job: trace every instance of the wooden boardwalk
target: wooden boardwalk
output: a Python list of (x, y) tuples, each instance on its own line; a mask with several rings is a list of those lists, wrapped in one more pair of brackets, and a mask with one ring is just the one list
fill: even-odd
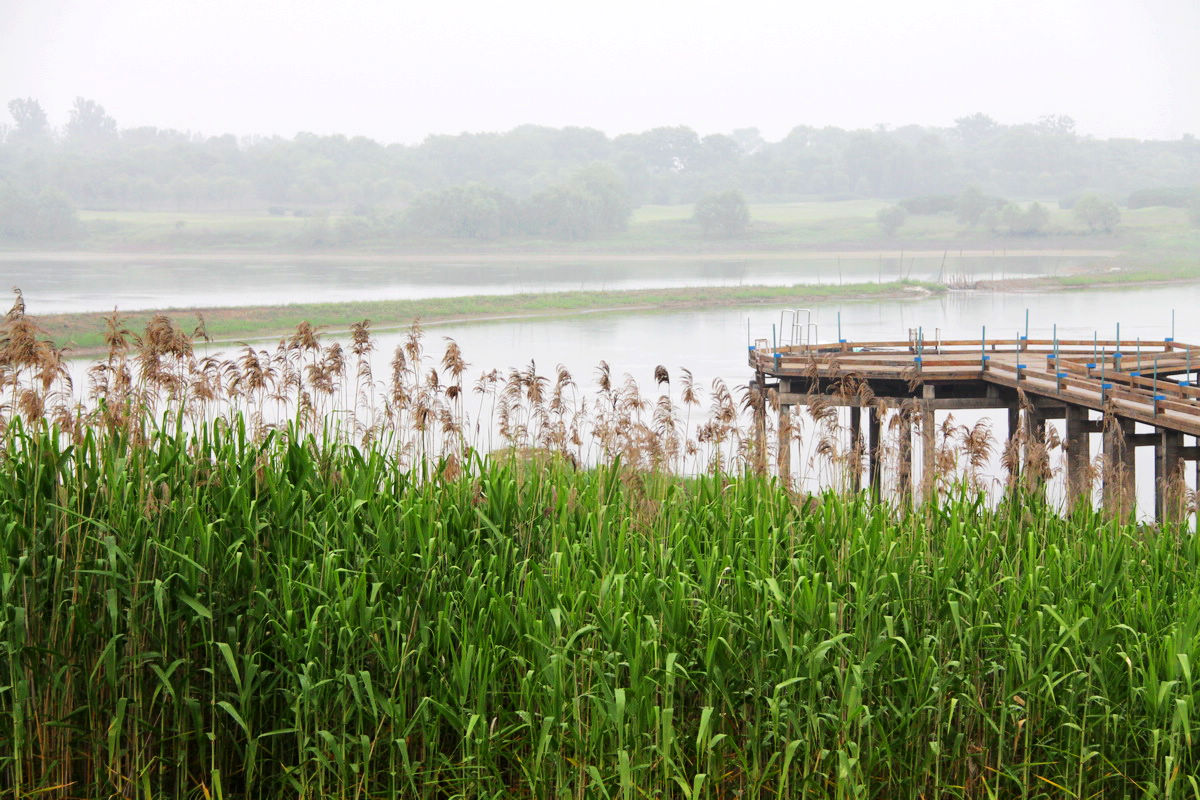
[[(774, 347), (762, 339), (749, 349), (749, 363), (755, 372), (754, 387), (777, 393), (782, 426), (791, 406), (819, 401), (851, 408), (851, 435), (861, 444), (861, 414), (864, 409), (848, 387), (866, 384), (872, 396), (905, 413), (905, 426), (912, 415), (921, 414), (926, 474), (932, 474), (934, 414), (941, 409), (1006, 409), (1012, 437), (1024, 413), (1026, 435), (1044, 441), (1045, 421), (1065, 418), (1069, 497), (1074, 502), (1091, 495), (1089, 434), (1104, 435), (1105, 505), (1130, 505), (1134, 484), (1134, 448), (1156, 447), (1156, 512), (1160, 518), (1169, 513), (1168, 485), (1173, 478), (1180, 485), (1185, 462), (1194, 461), (1200, 474), (1200, 444), (1185, 445), (1185, 437), (1200, 437), (1200, 389), (1193, 384), (1200, 367), (1200, 348), (1171, 340), (1132, 343), (1113, 340), (1019, 339), (926, 341), (915, 335), (912, 341), (845, 342)], [(878, 408), (868, 406), (872, 436), (868, 452), (872, 483), (878, 486)], [(910, 446), (901, 436), (900, 488), (911, 490)], [(789, 464), (781, 451), (780, 473), (786, 476)], [(1153, 427), (1150, 433), (1134, 433), (1137, 423)]]

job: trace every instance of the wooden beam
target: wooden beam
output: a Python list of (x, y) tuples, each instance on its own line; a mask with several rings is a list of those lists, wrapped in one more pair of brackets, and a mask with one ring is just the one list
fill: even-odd
[(922, 468), (922, 496), (927, 501), (933, 501), (936, 496), (936, 412), (931, 400), (922, 401), (921, 416), (922, 450), (923, 463)]
[(1067, 490), (1067, 506), (1072, 509), (1080, 506), (1091, 507), (1092, 487), (1090, 472), (1090, 430), (1087, 410), (1077, 406), (1071, 405), (1066, 407)]
[(904, 407), (899, 412), (899, 440), (898, 489), (901, 502), (908, 505), (912, 499), (912, 413), (909, 407)]
[[(998, 399), (983, 397), (962, 397), (960, 398), (938, 398), (927, 402), (936, 410), (993, 410), (1004, 407), (1004, 403)], [(828, 394), (809, 394), (787, 393), (779, 395), (780, 401), (798, 405), (809, 405), (817, 399), (821, 402), (834, 405), (844, 405), (850, 407), (857, 403), (857, 399), (848, 399), (838, 403), (837, 396)], [(876, 398), (897, 406), (913, 398), (876, 395)]]
[(1104, 508), (1120, 517), (1133, 513), (1135, 500), (1135, 472), (1134, 449), (1128, 442), (1128, 438), (1132, 433), (1134, 425), (1132, 420), (1123, 418), (1107, 421), (1104, 432)]
[(781, 403), (779, 407), (778, 422), (778, 441), (777, 468), (780, 481), (787, 487), (791, 488), (791, 477), (790, 473), (792, 442), (791, 423), (790, 419), (791, 405), (786, 405)]
[(881, 461), (882, 453), (881, 432), (882, 428), (880, 411), (873, 405), (868, 411), (868, 432), (869, 436), (868, 473), (872, 495), (876, 501), (881, 498), (882, 480)]
[(851, 491), (858, 493), (862, 487), (862, 456), (864, 448), (862, 434), (862, 408), (853, 405), (850, 409), (850, 443), (852, 456), (850, 482)]
[(1158, 434), (1159, 442), (1155, 454), (1155, 518), (1161, 523), (1178, 520), (1185, 514), (1187, 488), (1184, 479), (1184, 464), (1180, 452), (1183, 446), (1183, 435), (1173, 431), (1163, 431)]

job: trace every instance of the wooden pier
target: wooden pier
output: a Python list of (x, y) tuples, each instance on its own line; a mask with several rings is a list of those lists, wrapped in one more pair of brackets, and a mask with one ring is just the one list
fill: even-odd
[[(780, 441), (784, 442), (792, 407), (817, 402), (850, 408), (850, 440), (865, 453), (869, 485), (878, 493), (882, 480), (880, 453), (883, 407), (896, 411), (900, 433), (897, 480), (902, 497), (912, 497), (912, 426), (919, 418), (923, 448), (923, 490), (931, 493), (935, 462), (936, 412), (968, 409), (1006, 411), (1011, 439), (1024, 419), (1024, 460), (1032, 457), (1037, 444), (1045, 441), (1046, 420), (1065, 419), (1066, 481), (1068, 503), (1091, 502), (1093, 489), (1090, 435), (1102, 436), (1104, 507), (1119, 513), (1133, 512), (1135, 480), (1134, 451), (1139, 447), (1155, 448), (1155, 515), (1161, 520), (1186, 514), (1184, 469), (1192, 461), (1200, 484), (1200, 437), (1200, 403), (1200, 389), (1194, 385), (1194, 373), (1200, 370), (1200, 348), (1171, 340), (1124, 342), (1116, 340), (1019, 339), (927, 341), (915, 334), (911, 340), (774, 346), (762, 339), (749, 348), (749, 364), (756, 373), (752, 387), (759, 389), (760, 443), (765, 452), (766, 397), (773, 389), (778, 400)], [(790, 446), (780, 445), (777, 466), (782, 479), (790, 479)], [(850, 476), (853, 489), (861, 487), (862, 461)], [(1138, 423), (1152, 427), (1152, 432), (1134, 432)], [(868, 418), (865, 433), (861, 420), (865, 409)], [(870, 392), (846, 390), (865, 385)]]

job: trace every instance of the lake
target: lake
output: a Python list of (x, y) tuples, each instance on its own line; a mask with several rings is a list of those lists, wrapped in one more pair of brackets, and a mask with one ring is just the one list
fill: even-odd
[(6, 284), (22, 288), (35, 314), (165, 308), (424, 298), (583, 290), (622, 290), (712, 286), (821, 284), (887, 282), (903, 279), (930, 281), (969, 281), (1065, 274), (1096, 268), (1120, 268), (1119, 258), (1109, 251), (1036, 250), (942, 251), (748, 254), (742, 257), (655, 255), (632, 257), (599, 253), (568, 257), (543, 255), (431, 256), (253, 256), (0, 253), (0, 268)]

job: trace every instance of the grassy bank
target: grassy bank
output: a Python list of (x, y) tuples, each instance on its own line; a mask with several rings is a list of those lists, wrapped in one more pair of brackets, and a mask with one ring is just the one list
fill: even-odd
[[(291, 333), (302, 319), (321, 329), (343, 330), (363, 319), (371, 319), (374, 329), (405, 326), (417, 318), (427, 322), (447, 320), (480, 320), (510, 316), (539, 316), (602, 311), (679, 309), (755, 303), (791, 303), (816, 300), (899, 297), (942, 291), (944, 287), (912, 281), (832, 285), (707, 287), (622, 291), (577, 291), (404, 300), (297, 304), (274, 306), (164, 310), (178, 323), (190, 327), (202, 317), (209, 336), (218, 340), (241, 340), (271, 337)], [(94, 353), (103, 346), (104, 314), (41, 315), (37, 320), (57, 344), (70, 347), (77, 353)], [(126, 326), (135, 331), (143, 330), (154, 312), (133, 312), (123, 316)]]
[(683, 480), (613, 466), (580, 472), (561, 460), (469, 462), (461, 473), (444, 463), (423, 477), (398, 469), (387, 452), (277, 434), (256, 441), (235, 420), (189, 438), (155, 432), (145, 441), (91, 431), (69, 451), (53, 437), (8, 428), (0, 476), (0, 740), (0, 781), (11, 797), (603, 797), (1163, 797), (1196, 797), (1200, 640), (1199, 540), (1080, 515), (1064, 520), (1040, 505), (1016, 500), (994, 512), (965, 495), (911, 515), (832, 494), (802, 503), (771, 480), (741, 474)]
[(735, 237), (706, 237), (693, 219), (694, 205), (646, 205), (635, 209), (626, 229), (591, 240), (575, 242), (518, 236), (490, 241), (424, 238), (397, 229), (388, 233), (358, 234), (361, 221), (349, 216), (309, 217), (276, 216), (254, 211), (80, 211), (83, 233), (74, 245), (80, 248), (122, 252), (208, 251), (372, 253), (376, 252), (543, 253), (670, 252), (693, 253), (714, 251), (763, 252), (818, 248), (995, 249), (1118, 249), (1131, 253), (1185, 250), (1200, 238), (1200, 229), (1190, 223), (1185, 210), (1159, 207), (1123, 211), (1121, 223), (1113, 233), (1092, 232), (1054, 200), (1042, 199), (1049, 215), (1045, 231), (1035, 236), (1009, 235), (982, 225), (966, 227), (952, 213), (912, 214), (894, 234), (884, 233), (875, 215), (893, 201), (861, 198), (751, 204), (749, 230)]

